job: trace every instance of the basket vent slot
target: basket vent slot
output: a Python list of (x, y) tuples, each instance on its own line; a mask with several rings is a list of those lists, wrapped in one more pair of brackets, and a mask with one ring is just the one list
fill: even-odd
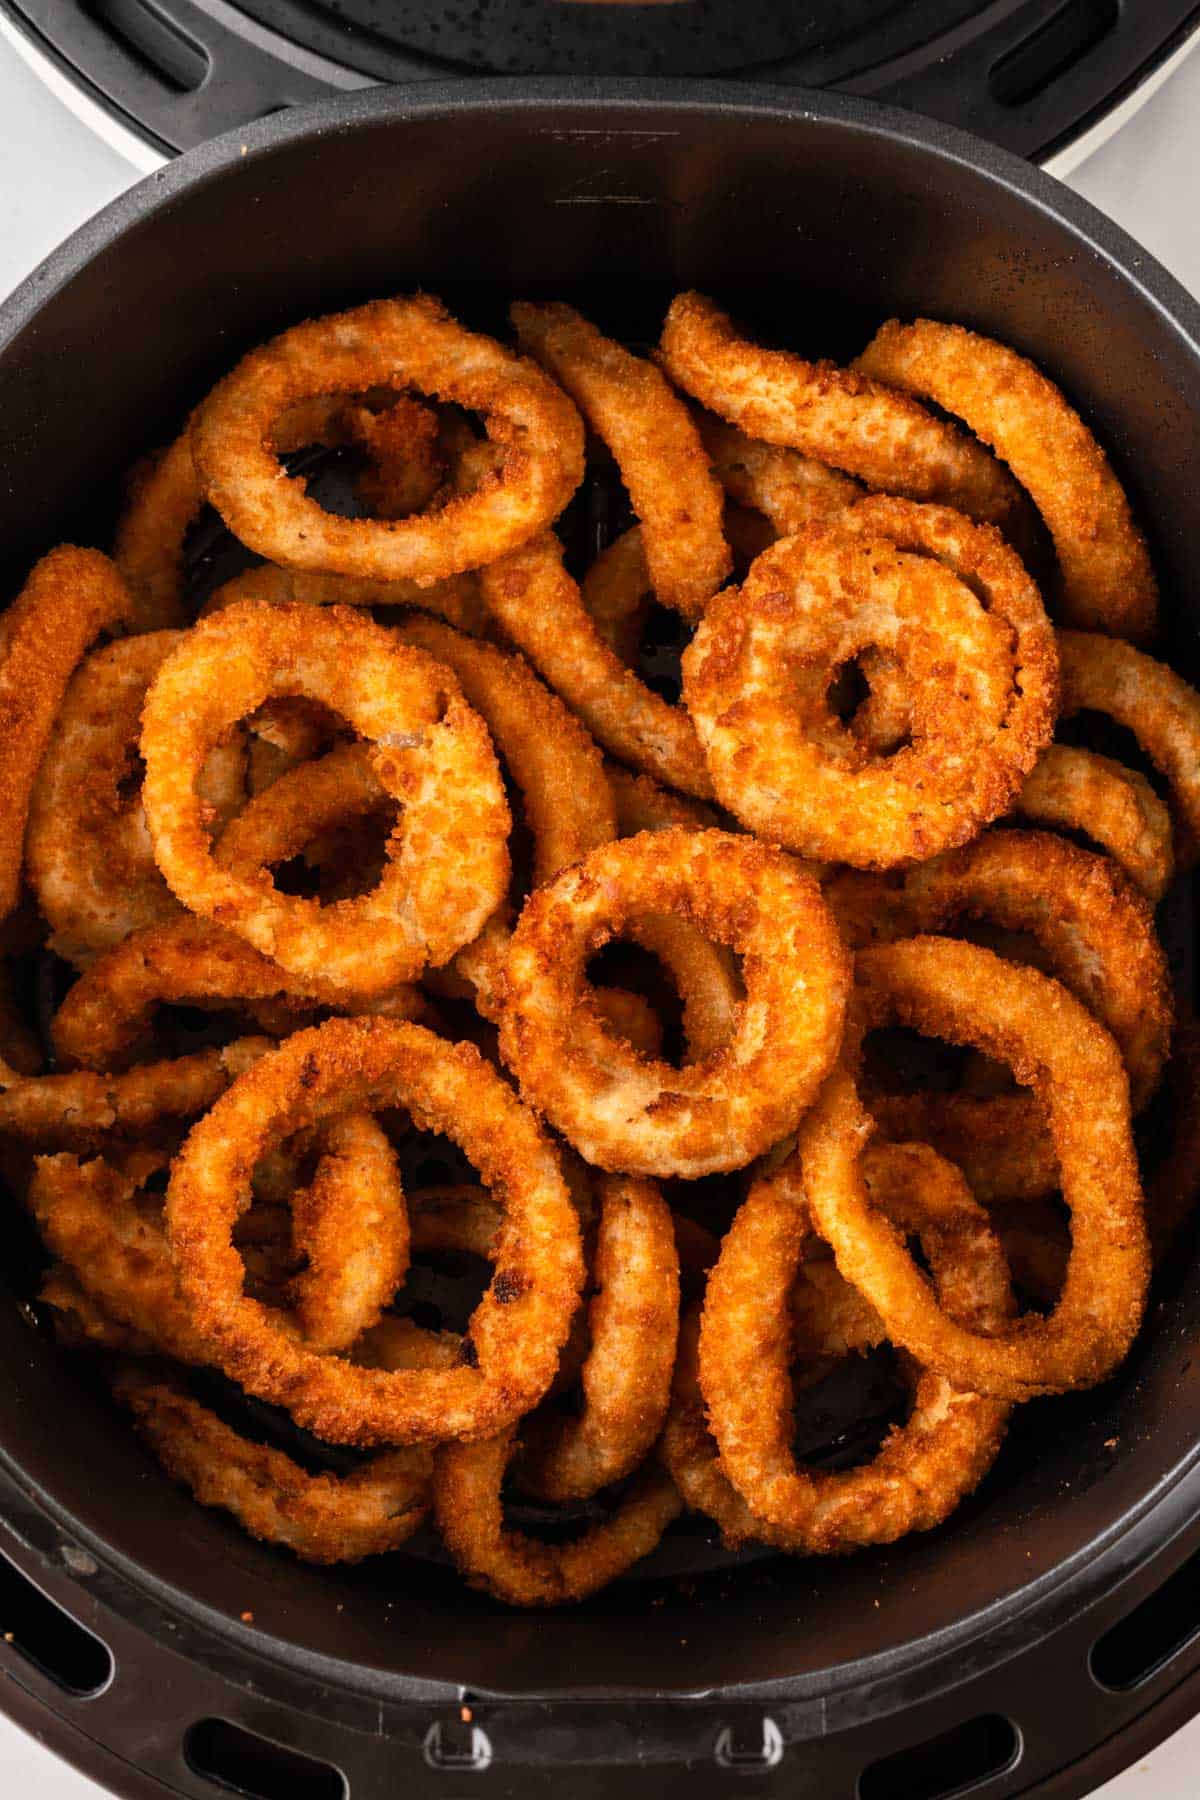
[(1059, 7), (1036, 30), (1001, 56), (989, 72), (989, 91), (1000, 105), (1017, 107), (1035, 99), (1100, 42), (1119, 21), (1120, 0), (1071, 0)]
[(946, 1800), (971, 1793), (981, 1783), (1012, 1768), (1020, 1756), (1020, 1740), (1013, 1724), (1005, 1717), (993, 1714), (980, 1716), (869, 1765), (858, 1780), (858, 1800)]
[(210, 62), (206, 50), (149, 0), (84, 0), (83, 10), (114, 39), (139, 69), (175, 94), (190, 93), (200, 88), (209, 74)]
[(1089, 1660), (1094, 1680), (1112, 1691), (1129, 1691), (1148, 1680), (1200, 1635), (1200, 1552), (1195, 1553), (1160, 1586), (1096, 1641)]
[(348, 1800), (349, 1789), (344, 1776), (336, 1767), (298, 1752), (221, 1718), (206, 1718), (190, 1726), (184, 1741), (184, 1755), (193, 1771), (227, 1791), (250, 1800)]
[(79, 1697), (91, 1697), (105, 1688), (113, 1675), (114, 1661), (108, 1647), (48, 1597), (5, 1556), (0, 1553), (0, 1637), (66, 1692)]

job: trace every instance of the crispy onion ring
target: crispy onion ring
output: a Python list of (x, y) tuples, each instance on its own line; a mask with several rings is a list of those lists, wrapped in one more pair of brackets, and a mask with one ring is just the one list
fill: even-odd
[(18, 598), (6, 609), (0, 629), (0, 818), (0, 921), (12, 913), (19, 899), (25, 831), (35, 780), (73, 671), (99, 632), (129, 625), (134, 610), (127, 588), (111, 562), (97, 551), (62, 546), (49, 553), (35, 566)]
[[(79, 965), (120, 942), (131, 931), (176, 915), (180, 909), (156, 866), (141, 805), (140, 784), (129, 791), (136, 769), (142, 705), (149, 684), (181, 634), (158, 632), (122, 639), (88, 656), (75, 672), (63, 698), (32, 792), (26, 839), (26, 870), (52, 932), (51, 944), (58, 954)], [(243, 743), (235, 739), (215, 747), (206, 763), (199, 784), (207, 818), (218, 831), (244, 801)]]
[(468, 1583), (511, 1605), (545, 1607), (583, 1600), (621, 1575), (655, 1548), (669, 1525), (683, 1509), (673, 1482), (663, 1469), (647, 1464), (622, 1498), (613, 1517), (573, 1541), (556, 1546), (504, 1527), (501, 1483), (516, 1447), (516, 1427), (512, 1427), (487, 1442), (443, 1445), (435, 1454), (434, 1515), (442, 1539)]
[(485, 636), (490, 628), (490, 616), (480, 596), (477, 578), (472, 574), (454, 577), (423, 588), (410, 581), (374, 581), (307, 571), (286, 570), (264, 562), (230, 578), (207, 600), (197, 616), (204, 618), (244, 599), (276, 604), (341, 605), (366, 607), (397, 606), (432, 613), (472, 636)]
[(99, 1156), (87, 1161), (64, 1153), (37, 1158), (27, 1200), (47, 1247), (72, 1270), (86, 1292), (108, 1317), (153, 1343), (158, 1350), (186, 1363), (203, 1363), (209, 1360), (202, 1335), (197, 1331), (181, 1295), (159, 1216), (138, 1204), (140, 1185), (156, 1164), (126, 1170)]
[(1127, 1081), (1114, 1041), (1067, 990), (1034, 970), (1009, 963), (976, 946), (929, 936), (859, 952), (857, 1000), (871, 1025), (893, 1021), (956, 1043), (968, 1043), (1012, 1067), (1019, 1081), (1034, 1088), (1046, 1112), (1071, 1220), (1072, 1252), (1060, 1301), (1049, 1317), (1029, 1316), (987, 1337), (954, 1322), (941, 1307), (895, 1233), (873, 1214), (862, 1178), (859, 1153), (872, 1128), (847, 1074), (833, 1076), (802, 1129), (799, 1144), (806, 1190), (817, 1226), (834, 1247), (840, 1271), (877, 1307), (895, 1341), (963, 1386), (1015, 1399), (1094, 1384), (1112, 1371), (1128, 1350), (1142, 1318), (1149, 1268), (1144, 1210), (1130, 1131)]
[(860, 483), (823, 463), (786, 447), (752, 438), (712, 413), (697, 409), (694, 415), (702, 443), (729, 498), (739, 506), (764, 515), (777, 536), (789, 536), (814, 519), (833, 516), (863, 497)]
[(1159, 902), (1175, 874), (1170, 812), (1142, 775), (1105, 756), (1073, 746), (1050, 744), (1021, 788), (1013, 815), (1031, 823), (1081, 832), (1104, 849), (1152, 905)]
[(587, 1498), (631, 1473), (646, 1458), (661, 1430), (669, 1398), (679, 1311), (679, 1262), (670, 1210), (655, 1183), (635, 1177), (607, 1177), (599, 1182), (600, 1214), (590, 1276), (594, 1294), (589, 1305), (590, 1346), (581, 1373), (583, 1404), (578, 1415), (538, 1413), (523, 1424), (516, 1474), (523, 1490), (549, 1501)]
[(177, 1380), (129, 1365), (114, 1380), (114, 1397), (132, 1413), (137, 1431), (173, 1479), (188, 1487), (200, 1504), (228, 1511), (254, 1537), (290, 1548), (300, 1559), (319, 1564), (353, 1563), (400, 1547), (424, 1521), (429, 1508), (431, 1454), (415, 1447), (384, 1452), (347, 1476), (308, 1472), (280, 1450), (248, 1440), (195, 1400)]
[[(850, 946), (944, 932), (957, 918), (987, 919), (1010, 931), (1029, 933), (1045, 951), (1053, 974), (1112, 1032), (1128, 1069), (1133, 1111), (1141, 1111), (1158, 1086), (1170, 1047), (1172, 1006), (1169, 972), (1149, 906), (1110, 861), (1051, 834), (1008, 830), (983, 834), (967, 846), (905, 872), (898, 886), (854, 871), (836, 878), (823, 891)], [(1036, 1129), (1037, 1102), (1029, 1096), (996, 1096), (998, 1111), (1007, 1108), (1019, 1116), (1021, 1132)]]
[(1030, 495), (1051, 532), (1060, 568), (1062, 617), (1073, 626), (1145, 642), (1155, 636), (1157, 589), (1145, 541), (1131, 514), (1127, 499), (1095, 437), (1058, 388), (1026, 359), (1008, 347), (959, 326), (920, 319), (906, 326), (894, 319), (883, 326), (854, 365), (861, 374), (936, 403), (962, 420), (1000, 456)]
[[(397, 1443), (492, 1435), (533, 1405), (550, 1385), (583, 1278), (578, 1226), (553, 1150), (509, 1089), (470, 1045), (447, 1043), (418, 1026), (362, 1018), (331, 1020), (317, 1029), (297, 1033), (242, 1078), (193, 1129), (175, 1164), (167, 1199), (168, 1230), (185, 1297), (218, 1365), (251, 1392), (287, 1406), (298, 1422), (335, 1443)], [(273, 1142), (351, 1108), (404, 1107), (422, 1128), (446, 1131), (475, 1163), (484, 1182), (506, 1201), (492, 1284), (472, 1317), (461, 1366), (426, 1374), (364, 1370), (313, 1352), (280, 1320), (241, 1292), (240, 1263), (229, 1236), (246, 1194), (247, 1171)]]
[[(794, 1127), (837, 1051), (847, 979), (845, 952), (815, 884), (790, 858), (743, 838), (673, 829), (606, 845), (531, 897), (513, 935), (506, 973), (507, 997), (501, 1025), (501, 1054), (520, 1082), (522, 1093), (595, 1166), (632, 1173), (695, 1176), (742, 1166)], [(675, 913), (742, 955), (746, 997), (729, 1042), (700, 1064), (680, 1070), (635, 1056), (614, 1041), (605, 1042), (587, 1006), (585, 972), (588, 957), (642, 914)]]
[(585, 608), (578, 587), (563, 566), (561, 547), (552, 533), (543, 533), (514, 553), (480, 571), (480, 582), (485, 603), (513, 642), (523, 651), (541, 675), (581, 719), (596, 740), (613, 755), (690, 794), (706, 799), (712, 793), (711, 783), (693, 725), (682, 707), (672, 706), (653, 691), (610, 649)]
[[(802, 854), (881, 869), (920, 859), (967, 840), (1006, 808), (1053, 731), (1054, 640), (1022, 567), (997, 536), (943, 511), (870, 500), (862, 505), (902, 508), (906, 536), (924, 544), (926, 535), (945, 545), (961, 572), (841, 525), (814, 525), (759, 557), (742, 587), (716, 596), (683, 660), (685, 700), (702, 740), (718, 797), (746, 826)], [(913, 694), (913, 743), (879, 762), (837, 720), (828, 703), (827, 687), (838, 669), (869, 645), (880, 644), (900, 657)], [(985, 612), (962, 577), (984, 581), (991, 609)], [(1016, 656), (1007, 646), (1009, 622), (1015, 628)]]
[(722, 496), (691, 415), (654, 364), (632, 355), (567, 305), (517, 302), (509, 310), (522, 350), (545, 368), (578, 405), (588, 426), (610, 447), (642, 527), (641, 542), (655, 596), (660, 603), (696, 620), (730, 571), (730, 555), (722, 530)]
[(1004, 525), (1021, 509), (1021, 494), (1008, 471), (978, 444), (903, 395), (855, 371), (808, 361), (790, 352), (767, 350), (739, 336), (731, 320), (703, 295), (694, 292), (678, 295), (666, 315), (659, 357), (671, 379), (710, 410), (756, 439), (792, 448), (887, 491), (954, 505), (975, 519)]
[[(205, 495), (241, 542), (279, 565), (377, 579), (411, 579), (425, 585), (485, 563), (523, 543), (553, 520), (577, 487), (583, 474), (583, 431), (573, 404), (535, 365), (460, 325), (431, 296), (385, 300), (297, 325), (244, 358), (199, 407), (192, 426), (192, 451)], [(398, 520), (347, 519), (327, 512), (281, 469), (270, 432), (285, 409), (315, 392), (358, 392), (376, 383), (410, 387), (484, 413), (491, 440), (502, 448), (501, 470), (471, 494), (452, 499), (436, 512)]]
[[(146, 699), (142, 745), (147, 771), (142, 793), (157, 860), (173, 891), (191, 910), (220, 920), (297, 977), (369, 995), (411, 978), (429, 962), (441, 964), (476, 934), (503, 897), (509, 876), (508, 811), (487, 729), (462, 698), (450, 673), (355, 611), (242, 603), (198, 623), (163, 664)], [(214, 858), (204, 825), (195, 782), (207, 754), (229, 729), (270, 698), (299, 692), (320, 700), (348, 719), (371, 746), (372, 771), (388, 794), (403, 806), (402, 821), (390, 840), (384, 874), (370, 893), (330, 907), (277, 891), (265, 870), (239, 877)]]
[(307, 1264), (291, 1281), (288, 1291), (304, 1338), (314, 1350), (336, 1351), (349, 1349), (363, 1333), (375, 1325), (402, 1282), (409, 1260), (409, 1226), (396, 1157), (385, 1133), (368, 1113), (350, 1112), (328, 1121), (320, 1135), (320, 1155), (312, 1183), (295, 1194), (292, 1201), (292, 1233), (295, 1248)]
[(12, 1135), (40, 1146), (95, 1148), (113, 1132), (139, 1137), (161, 1122), (192, 1118), (205, 1111), (270, 1044), (266, 1038), (245, 1037), (229, 1045), (131, 1069), (123, 1074), (103, 1074), (87, 1071), (25, 1077), (0, 1062), (0, 1136)]
[(1175, 826), (1175, 858), (1180, 873), (1193, 868), (1200, 857), (1200, 695), (1169, 667), (1121, 642), (1097, 634), (1065, 631), (1057, 633), (1062, 673), (1062, 715), (1065, 719), (1085, 710), (1103, 712), (1130, 730), (1168, 785)]
[[(996, 1400), (956, 1388), (943, 1375), (919, 1364), (910, 1372), (914, 1406), (905, 1424), (893, 1430), (873, 1462), (842, 1472), (815, 1471), (797, 1463), (791, 1447), (793, 1390), (790, 1368), (794, 1351), (789, 1295), (813, 1232), (795, 1158), (755, 1184), (735, 1217), (709, 1282), (700, 1329), (699, 1377), (723, 1471), (751, 1510), (756, 1535), (787, 1549), (828, 1555), (886, 1541), (940, 1524), (991, 1466), (1002, 1439), (1009, 1408)], [(1000, 1325), (1011, 1302), (1005, 1258), (982, 1212), (963, 1191), (930, 1187), (930, 1152), (915, 1183), (891, 1167), (898, 1151), (887, 1158), (881, 1200), (895, 1211), (902, 1227), (919, 1233), (947, 1310), (965, 1308), (973, 1322)]]

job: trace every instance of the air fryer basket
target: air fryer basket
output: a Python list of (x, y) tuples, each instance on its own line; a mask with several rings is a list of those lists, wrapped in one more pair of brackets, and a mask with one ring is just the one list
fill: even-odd
[[(1161, 1278), (1145, 1331), (1123, 1372), (1099, 1392), (1019, 1409), (1000, 1465), (944, 1530), (845, 1561), (763, 1560), (730, 1573), (708, 1568), (699, 1534), (683, 1544), (701, 1572), (628, 1579), (581, 1608), (528, 1618), (479, 1599), (439, 1566), (398, 1556), (348, 1572), (314, 1571), (252, 1541), (169, 1485), (67, 1358), (33, 1328), (15, 1252), (0, 1307), (0, 1664), (9, 1675), (0, 1703), (123, 1793), (329, 1797), (411, 1792), (601, 1793), (619, 1767), (630, 1792), (732, 1793), (740, 1785), (868, 1800), (1084, 1792), (1189, 1711), (1200, 1481), (1200, 1299), (1187, 1245)], [(953, 318), (1010, 341), (1053, 374), (1096, 425), (1152, 534), (1177, 666), (1196, 676), (1200, 547), (1200, 309), (1126, 237), (1035, 169), (939, 126), (839, 97), (675, 84), (520, 82), (395, 89), (277, 116), (186, 155), (87, 225), (0, 310), (0, 549), (8, 593), (39, 550), (65, 537), (106, 543), (121, 474), (246, 347), (292, 319), (379, 293), (425, 285), (486, 326), (508, 293), (575, 295), (615, 331), (650, 340), (670, 292), (694, 284), (725, 298), (751, 323), (816, 352), (851, 354), (888, 313)], [(1173, 922), (1190, 953), (1191, 917)]]

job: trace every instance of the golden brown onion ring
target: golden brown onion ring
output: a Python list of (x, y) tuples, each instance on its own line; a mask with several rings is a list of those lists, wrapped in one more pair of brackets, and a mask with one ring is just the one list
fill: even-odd
[(647, 1464), (622, 1498), (613, 1517), (566, 1544), (548, 1544), (504, 1526), (501, 1484), (516, 1446), (516, 1427), (482, 1443), (444, 1445), (436, 1452), (434, 1462), (434, 1516), (443, 1540), (468, 1583), (511, 1605), (542, 1607), (580, 1601), (617, 1578), (654, 1549), (668, 1526), (683, 1508), (673, 1482), (663, 1469)]
[(1140, 1324), (1150, 1269), (1144, 1210), (1131, 1137), (1127, 1080), (1113, 1039), (1066, 989), (1034, 970), (1009, 963), (974, 945), (926, 936), (862, 951), (857, 955), (857, 1002), (871, 1026), (892, 1021), (957, 1044), (970, 1044), (1010, 1066), (1020, 1082), (1033, 1088), (1045, 1109), (1071, 1219), (1072, 1253), (1060, 1301), (1050, 1317), (1029, 1316), (987, 1338), (949, 1318), (893, 1230), (873, 1215), (860, 1170), (860, 1151), (872, 1128), (848, 1074), (835, 1074), (802, 1128), (798, 1146), (815, 1223), (834, 1248), (840, 1270), (878, 1309), (894, 1341), (962, 1385), (1014, 1399), (1095, 1384), (1124, 1357)]
[[(824, 893), (850, 946), (947, 931), (958, 919), (987, 919), (1010, 931), (1029, 933), (1046, 953), (1049, 972), (1064, 984), (1113, 1034), (1126, 1062), (1134, 1112), (1144, 1108), (1157, 1087), (1169, 1051), (1173, 1013), (1169, 971), (1149, 906), (1110, 860), (1048, 833), (1007, 830), (984, 833), (971, 844), (905, 872), (898, 885), (851, 871), (826, 884)], [(1013, 1110), (1023, 1118), (1022, 1130), (1036, 1129), (1029, 1115), (1037, 1102), (1018, 1099)]]
[(523, 1490), (547, 1501), (584, 1499), (630, 1474), (645, 1459), (661, 1430), (669, 1398), (679, 1313), (679, 1262), (670, 1210), (655, 1183), (636, 1177), (605, 1177), (599, 1182), (600, 1214), (591, 1269), (592, 1298), (588, 1310), (590, 1346), (581, 1371), (582, 1407), (577, 1414), (538, 1412), (523, 1424), (516, 1476)]
[(704, 296), (693, 292), (679, 295), (671, 304), (663, 328), (659, 357), (671, 379), (710, 410), (756, 439), (792, 448), (885, 491), (953, 505), (974, 518), (1003, 525), (1021, 509), (1021, 494), (1008, 471), (978, 444), (903, 395), (857, 372), (806, 360), (790, 352), (764, 349), (739, 336), (731, 320)]
[[(181, 909), (156, 866), (141, 804), (140, 781), (136, 781), (142, 706), (149, 684), (181, 634), (163, 631), (122, 639), (86, 657), (67, 686), (32, 792), (26, 839), (26, 871), (52, 932), (51, 945), (59, 955), (79, 965), (118, 943), (130, 932), (176, 915)], [(245, 800), (244, 746), (238, 737), (213, 748), (198, 784), (208, 820), (217, 832)]]
[[(995, 534), (941, 510), (884, 502), (907, 513), (906, 536), (943, 542), (962, 573), (842, 525), (814, 525), (763, 553), (741, 587), (716, 596), (683, 660), (685, 699), (703, 743), (718, 797), (749, 828), (804, 855), (881, 869), (923, 858), (967, 840), (1006, 808), (1053, 731), (1054, 636), (1021, 564)], [(886, 761), (878, 760), (838, 722), (826, 693), (839, 668), (876, 643), (900, 657), (913, 697), (913, 742)], [(964, 578), (984, 582), (990, 607), (985, 611)]]
[(1142, 775), (1107, 757), (1073, 746), (1052, 743), (1042, 754), (1019, 793), (1012, 815), (1033, 824), (1074, 831), (1087, 836), (1109, 854), (1151, 904), (1159, 902), (1175, 874), (1170, 812)]
[[(487, 730), (463, 699), (450, 672), (351, 609), (275, 608), (246, 601), (196, 624), (163, 664), (146, 699), (142, 744), (146, 767), (143, 798), (157, 860), (174, 892), (192, 911), (218, 919), (298, 978), (368, 996), (410, 979), (430, 961), (437, 967), (473, 938), (504, 896), (509, 874), (508, 809)], [(389, 843), (385, 871), (372, 891), (324, 910), (317, 902), (279, 892), (264, 871), (243, 878), (220, 864), (209, 845), (195, 782), (213, 743), (269, 699), (299, 692), (319, 700), (348, 719), (368, 743), (373, 773), (404, 814)]]
[[(836, 1053), (848, 980), (845, 953), (815, 882), (787, 856), (739, 836), (672, 829), (606, 845), (531, 897), (515, 930), (506, 970), (507, 994), (501, 1029), (501, 1054), (518, 1077), (523, 1094), (596, 1166), (633, 1173), (694, 1176), (742, 1166), (794, 1127)], [(641, 1058), (603, 1035), (587, 1003), (586, 964), (593, 951), (645, 914), (679, 913), (708, 936), (742, 954), (746, 994), (732, 1039), (702, 1063), (680, 1070)]]
[(731, 570), (730, 554), (722, 530), (722, 496), (690, 412), (653, 364), (634, 356), (600, 332), (578, 312), (564, 304), (516, 302), (509, 310), (522, 350), (543, 366), (577, 403), (586, 422), (612, 452), (641, 525), (641, 544), (656, 599), (694, 620)]
[(396, 1156), (384, 1131), (368, 1113), (350, 1112), (330, 1120), (320, 1132), (318, 1162), (311, 1184), (295, 1193), (292, 1200), (292, 1234), (296, 1252), (305, 1258), (305, 1266), (289, 1284), (289, 1296), (305, 1340), (315, 1350), (346, 1351), (377, 1322), (404, 1279), (409, 1257), (409, 1225)]
[(429, 1510), (431, 1454), (415, 1447), (385, 1451), (346, 1476), (306, 1471), (282, 1451), (244, 1437), (193, 1398), (177, 1379), (130, 1365), (119, 1371), (113, 1383), (115, 1398), (132, 1413), (136, 1429), (173, 1479), (187, 1486), (201, 1504), (230, 1512), (250, 1535), (291, 1549), (300, 1559), (318, 1564), (351, 1563), (400, 1547), (423, 1522)]
[(480, 580), (484, 601), (496, 619), (545, 680), (576, 713), (594, 737), (611, 754), (688, 793), (706, 799), (713, 792), (695, 730), (682, 707), (672, 706), (655, 693), (610, 649), (583, 604), (578, 587), (563, 566), (561, 546), (552, 533), (543, 533), (519, 550), (481, 571)]
[(66, 691), (77, 664), (99, 633), (127, 627), (133, 616), (133, 602), (113, 563), (96, 551), (63, 546), (47, 554), (32, 570), (21, 593), (4, 613), (0, 629), (0, 819), (0, 921), (12, 913), (19, 900), (25, 832), (34, 783)]
[[(174, 1166), (166, 1207), (170, 1240), (186, 1299), (218, 1365), (253, 1393), (287, 1406), (297, 1421), (333, 1442), (378, 1444), (489, 1436), (538, 1401), (551, 1382), (583, 1277), (579, 1229), (554, 1151), (512, 1092), (469, 1044), (448, 1044), (420, 1027), (373, 1018), (339, 1019), (294, 1035), (253, 1069), (194, 1127)], [(273, 1143), (348, 1110), (402, 1106), (422, 1128), (445, 1131), (473, 1162), (484, 1182), (506, 1201), (492, 1284), (473, 1315), (460, 1367), (425, 1374), (365, 1370), (309, 1350), (287, 1323), (243, 1295), (232, 1227), (246, 1197), (247, 1172)]]
[[(873, 1462), (837, 1473), (798, 1465), (792, 1450), (793, 1335), (789, 1295), (812, 1240), (812, 1226), (795, 1158), (755, 1184), (735, 1217), (707, 1289), (699, 1339), (699, 1377), (723, 1471), (752, 1512), (754, 1534), (786, 1549), (830, 1555), (939, 1525), (983, 1476), (1000, 1447), (1009, 1409), (1002, 1402), (957, 1388), (929, 1366), (908, 1370), (914, 1401), (906, 1424), (893, 1429)], [(967, 1308), (973, 1324), (1001, 1325), (1011, 1302), (1005, 1259), (982, 1210), (952, 1183), (930, 1190), (928, 1165), (916, 1184), (891, 1168), (900, 1151), (885, 1152), (880, 1203), (895, 1210), (899, 1227), (919, 1234), (947, 1309)]]
[(694, 415), (704, 447), (729, 498), (739, 506), (762, 514), (769, 522), (776, 537), (789, 536), (814, 519), (833, 516), (863, 497), (861, 483), (794, 449), (752, 438), (712, 413), (697, 409)]
[[(304, 322), (247, 355), (200, 406), (192, 424), (192, 450), (203, 491), (236, 536), (250, 548), (279, 565), (379, 580), (413, 579), (424, 586), (500, 557), (550, 524), (583, 478), (583, 431), (573, 404), (535, 365), (460, 325), (429, 295), (370, 302), (354, 310)], [(490, 438), (503, 451), (500, 474), (434, 512), (400, 520), (347, 519), (330, 513), (305, 494), (304, 483), (281, 470), (271, 430), (285, 409), (314, 394), (356, 392), (378, 383), (412, 388), (484, 413)]]
[(1062, 716), (1068, 718), (1084, 710), (1104, 713), (1132, 732), (1144, 752), (1166, 781), (1175, 822), (1175, 865), (1182, 873), (1193, 867), (1200, 856), (1200, 695), (1168, 666), (1116, 640), (1092, 633), (1064, 631), (1057, 633), (1062, 674)]
[(883, 326), (854, 366), (863, 375), (933, 402), (962, 420), (1001, 457), (1035, 502), (1053, 537), (1060, 570), (1062, 615), (1068, 624), (1146, 643), (1156, 630), (1157, 589), (1145, 541), (1131, 514), (1127, 499), (1095, 437), (1059, 389), (1028, 360), (1008, 347), (956, 325), (920, 319), (907, 326), (894, 319)]

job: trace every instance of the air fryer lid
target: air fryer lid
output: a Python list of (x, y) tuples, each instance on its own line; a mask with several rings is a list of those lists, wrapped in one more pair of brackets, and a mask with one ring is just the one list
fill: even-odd
[[(46, 544), (109, 530), (115, 473), (173, 429), (189, 404), (249, 345), (304, 314), (421, 284), (441, 293), (469, 319), (497, 325), (505, 294), (575, 296), (612, 328), (650, 339), (670, 292), (694, 283), (808, 351), (851, 352), (885, 314), (933, 313), (995, 333), (1046, 366), (1095, 422), (1151, 531), (1180, 667), (1194, 667), (1200, 520), (1190, 488), (1200, 457), (1200, 324), (1195, 306), (1116, 229), (1028, 166), (911, 119), (848, 101), (707, 87), (688, 94), (617, 84), (583, 98), (556, 85), (478, 85), (369, 96), (260, 124), (153, 177), (83, 230), (0, 311), (0, 363), (8, 451), (0, 475), (0, 535), (9, 587)], [(234, 1643), (259, 1642), (275, 1661), (357, 1690), (416, 1696), (442, 1684), (506, 1693), (690, 1692), (783, 1683), (789, 1693), (879, 1710), (921, 1690), (951, 1651), (978, 1668), (1020, 1646), (1100, 1581), (1101, 1559), (1194, 1463), (1200, 1436), (1200, 1288), (1181, 1254), (1126, 1368), (1100, 1392), (1020, 1409), (997, 1470), (943, 1531), (845, 1561), (772, 1560), (735, 1574), (624, 1581), (581, 1608), (529, 1619), (464, 1593), (456, 1577), (400, 1556), (347, 1572), (309, 1570), (254, 1542), (171, 1487), (65, 1358), (29, 1329), (17, 1304), (0, 1306), (0, 1464), (35, 1504), (97, 1558)]]

